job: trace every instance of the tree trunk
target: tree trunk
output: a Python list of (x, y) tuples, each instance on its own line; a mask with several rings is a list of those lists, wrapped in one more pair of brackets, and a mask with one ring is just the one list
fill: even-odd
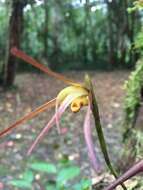
[(115, 21), (116, 23), (114, 16), (114, 12), (116, 4), (116, 2), (115, 1), (111, 1), (111, 2), (107, 0), (106, 3), (107, 3), (108, 13), (108, 27), (107, 27), (109, 38), (108, 47), (109, 65), (111, 68), (115, 66), (113, 65), (116, 65), (117, 61), (117, 43), (115, 42), (116, 40), (117, 35), (115, 29), (116, 25)]
[(47, 40), (48, 32), (48, 11), (49, 13), (48, 6), (48, 0), (44, 0), (44, 14), (45, 18), (44, 25), (44, 33), (43, 37), (44, 45), (44, 51), (43, 55), (44, 53), (44, 58), (47, 59), (48, 57), (48, 38)]
[(51, 54), (49, 59), (50, 59), (49, 65), (50, 69), (55, 70), (55, 72), (58, 68), (59, 63), (60, 65), (60, 53), (61, 49), (60, 51), (59, 40), (59, 35), (61, 24), (61, 13), (60, 6), (61, 8), (60, 1), (56, 1), (54, 8), (55, 13), (54, 14), (53, 19), (52, 17), (53, 23), (52, 22), (53, 31), (52, 40), (53, 46), (53, 50)]
[(19, 48), (20, 46), (20, 39), (22, 31), (23, 15), (23, 9), (26, 4), (26, 0), (23, 1), (19, 0), (12, 0), (12, 11), (9, 23), (9, 39), (8, 43), (7, 52), (5, 68), (4, 85), (7, 86), (11, 86), (13, 84), (15, 77), (17, 62), (16, 58), (10, 53), (10, 49), (15, 46)]
[[(127, 9), (130, 5), (130, 1), (126, 0), (115, 0), (113, 1), (105, 0), (108, 10), (108, 26), (107, 24), (109, 40), (108, 45), (109, 62), (111, 66), (112, 67), (125, 65), (124, 64), (128, 61), (126, 60), (127, 56), (128, 43), (133, 44), (134, 42), (134, 32), (135, 28), (138, 28), (137, 25), (136, 13), (130, 14), (127, 11)], [(130, 63), (132, 61), (132, 57), (134, 57), (134, 54), (132, 50), (129, 58), (128, 58)], [(134, 25), (135, 23), (135, 27)]]

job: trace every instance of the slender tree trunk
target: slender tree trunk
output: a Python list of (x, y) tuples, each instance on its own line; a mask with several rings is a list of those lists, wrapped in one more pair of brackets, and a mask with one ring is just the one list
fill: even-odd
[[(108, 14), (108, 26), (107, 24), (109, 40), (108, 46), (109, 62), (111, 66), (119, 66), (125, 65), (127, 56), (128, 43), (133, 44), (134, 42), (134, 30), (139, 27), (137, 25), (136, 13), (129, 14), (127, 11), (127, 9), (130, 5), (130, 1), (128, 0), (116, 0), (108, 1), (110, 0), (105, 0), (108, 10), (107, 16)], [(135, 60), (133, 61), (135, 53), (131, 50), (129, 57), (129, 62), (134, 62)]]
[(13, 84), (15, 77), (17, 62), (16, 58), (12, 55), (10, 53), (10, 49), (15, 46), (19, 48), (20, 46), (20, 39), (22, 31), (23, 13), (23, 9), (26, 4), (26, 0), (20, 1), (22, 0), (12, 0), (12, 11), (9, 23), (9, 38), (7, 52), (5, 68), (5, 72), (4, 81), (5, 86), (11, 86)]
[(52, 38), (53, 46), (53, 51), (50, 57), (50, 60), (49, 65), (50, 69), (55, 70), (59, 69), (58, 68), (59, 63), (60, 65), (60, 53), (59, 38), (58, 38), (59, 36), (61, 20), (61, 13), (59, 8), (61, 7), (60, 2), (61, 1), (56, 1), (55, 8), (54, 6), (55, 10), (54, 9), (55, 13), (53, 19), (53, 34)]
[(114, 11), (116, 2), (114, 1), (111, 2), (107, 0), (106, 3), (107, 3), (108, 11), (108, 31), (109, 39), (108, 50), (109, 60), (109, 64), (111, 68), (115, 65), (116, 65), (117, 61), (117, 46), (116, 48), (114, 47), (118, 44), (115, 44), (115, 34), (116, 36), (115, 29), (115, 24)]
[(44, 53), (44, 58), (47, 59), (48, 57), (48, 38), (47, 40), (48, 32), (48, 11), (49, 13), (48, 6), (48, 0), (44, 0), (44, 12), (45, 16), (44, 29), (44, 34), (43, 38), (44, 44), (44, 51), (43, 55)]

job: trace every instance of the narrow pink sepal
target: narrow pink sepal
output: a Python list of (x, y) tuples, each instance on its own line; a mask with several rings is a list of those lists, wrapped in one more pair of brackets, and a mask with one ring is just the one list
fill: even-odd
[(43, 129), (37, 137), (35, 141), (33, 143), (29, 149), (27, 153), (27, 155), (30, 155), (33, 150), (35, 147), (44, 136), (45, 135), (48, 133), (49, 129), (51, 129), (56, 122), (57, 113), (59, 118), (60, 119), (62, 115), (65, 111), (66, 109), (71, 103), (75, 97), (74, 97), (70, 95), (66, 97), (66, 98), (61, 105), (57, 111), (48, 123)]
[(55, 111), (56, 119), (56, 123), (57, 129), (59, 134), (61, 134), (60, 123), (59, 119), (60, 121), (58, 109), (59, 103), (57, 99), (56, 100)]
[(90, 159), (93, 166), (96, 172), (100, 172), (101, 168), (98, 160), (96, 156), (96, 152), (95, 151), (93, 142), (92, 138), (91, 123), (91, 112), (90, 105), (88, 105), (87, 113), (86, 114), (84, 124), (84, 133), (85, 141), (87, 146), (89, 158)]

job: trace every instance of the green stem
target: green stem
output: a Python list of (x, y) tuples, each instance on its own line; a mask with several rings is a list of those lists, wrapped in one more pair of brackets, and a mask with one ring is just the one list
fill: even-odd
[[(90, 77), (87, 75), (85, 78), (86, 86), (87, 84), (88, 89), (90, 89), (92, 102), (91, 101), (91, 106), (95, 122), (95, 125), (99, 141), (102, 152), (103, 153), (106, 164), (110, 171), (112, 175), (116, 178), (118, 178), (118, 177), (111, 163), (108, 153), (106, 144), (102, 128), (100, 120), (99, 111), (96, 99), (94, 92), (92, 83)], [(121, 184), (121, 185), (124, 190), (128, 190), (127, 189), (124, 184)]]

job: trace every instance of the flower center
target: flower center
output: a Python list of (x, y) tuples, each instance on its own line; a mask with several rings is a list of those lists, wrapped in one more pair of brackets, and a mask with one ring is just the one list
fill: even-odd
[(89, 102), (88, 97), (89, 96), (84, 96), (76, 98), (73, 102), (72, 102), (70, 107), (72, 112), (76, 113), (76, 112), (80, 111), (81, 107), (89, 105), (88, 104), (88, 100)]

